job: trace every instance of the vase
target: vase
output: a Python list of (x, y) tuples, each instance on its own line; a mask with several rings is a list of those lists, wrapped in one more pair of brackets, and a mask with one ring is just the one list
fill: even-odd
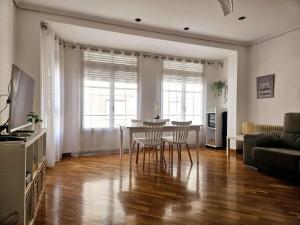
[(35, 119), (33, 119), (31, 126), (31, 130), (34, 131), (35, 129)]

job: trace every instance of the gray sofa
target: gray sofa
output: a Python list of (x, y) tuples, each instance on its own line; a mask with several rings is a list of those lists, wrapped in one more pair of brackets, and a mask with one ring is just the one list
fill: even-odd
[(268, 170), (275, 173), (284, 175), (288, 177), (300, 178), (300, 113), (286, 113), (284, 119), (284, 131), (280, 133), (268, 134), (251, 134), (245, 135), (244, 140), (244, 148), (243, 159), (245, 164), (249, 166), (264, 170)]

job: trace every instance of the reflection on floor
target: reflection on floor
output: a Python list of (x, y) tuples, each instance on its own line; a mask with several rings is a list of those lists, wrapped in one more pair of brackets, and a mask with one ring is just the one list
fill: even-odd
[[(219, 224), (300, 224), (300, 187), (279, 179), (245, 167), (242, 162), (242, 155), (233, 153), (228, 160), (224, 151), (220, 150), (216, 151), (201, 149), (199, 167), (195, 164), (191, 166), (186, 152), (184, 150), (181, 164), (174, 163), (173, 168), (167, 161), (167, 169), (161, 168), (160, 164), (156, 164), (154, 158), (143, 167), (141, 163), (137, 165), (135, 163), (130, 171), (128, 165), (128, 155), (124, 156), (122, 164), (119, 160), (118, 155), (94, 156), (65, 159), (58, 163), (56, 167), (47, 171), (46, 192), (41, 203), (36, 224), (58, 224), (69, 225), (74, 224), (95, 225), (103, 224), (158, 225)], [(196, 152), (192, 151), (193, 158), (196, 162)]]

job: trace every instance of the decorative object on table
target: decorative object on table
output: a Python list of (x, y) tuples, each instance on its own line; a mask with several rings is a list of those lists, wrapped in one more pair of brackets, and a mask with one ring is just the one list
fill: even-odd
[(156, 117), (153, 118), (155, 119), (160, 119), (160, 106), (158, 102), (156, 102), (155, 105), (155, 113)]
[(219, 97), (223, 95), (224, 95), (224, 103), (228, 102), (227, 101), (228, 87), (228, 86), (225, 82), (221, 81), (217, 81), (212, 84), (212, 89), (215, 94), (215, 97)]
[(275, 74), (270, 74), (272, 75), (268, 75), (257, 77), (257, 97), (258, 99), (267, 98), (273, 98), (274, 96), (274, 82)]
[(27, 121), (32, 123), (32, 130), (35, 130), (35, 124), (40, 123), (38, 122), (43, 122), (43, 121), (39, 116), (38, 114), (34, 112), (31, 112), (27, 115), (28, 119)]

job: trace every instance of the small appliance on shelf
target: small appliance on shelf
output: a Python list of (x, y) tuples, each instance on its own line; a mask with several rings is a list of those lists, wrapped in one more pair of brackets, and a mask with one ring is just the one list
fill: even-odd
[[(219, 148), (223, 147), (223, 141), (222, 141), (224, 133), (222, 130), (222, 113), (227, 111), (226, 110), (225, 108), (215, 108), (215, 110), (211, 112), (207, 112), (206, 115), (206, 146), (212, 147), (215, 148)], [(223, 120), (226, 119), (225, 117)]]

